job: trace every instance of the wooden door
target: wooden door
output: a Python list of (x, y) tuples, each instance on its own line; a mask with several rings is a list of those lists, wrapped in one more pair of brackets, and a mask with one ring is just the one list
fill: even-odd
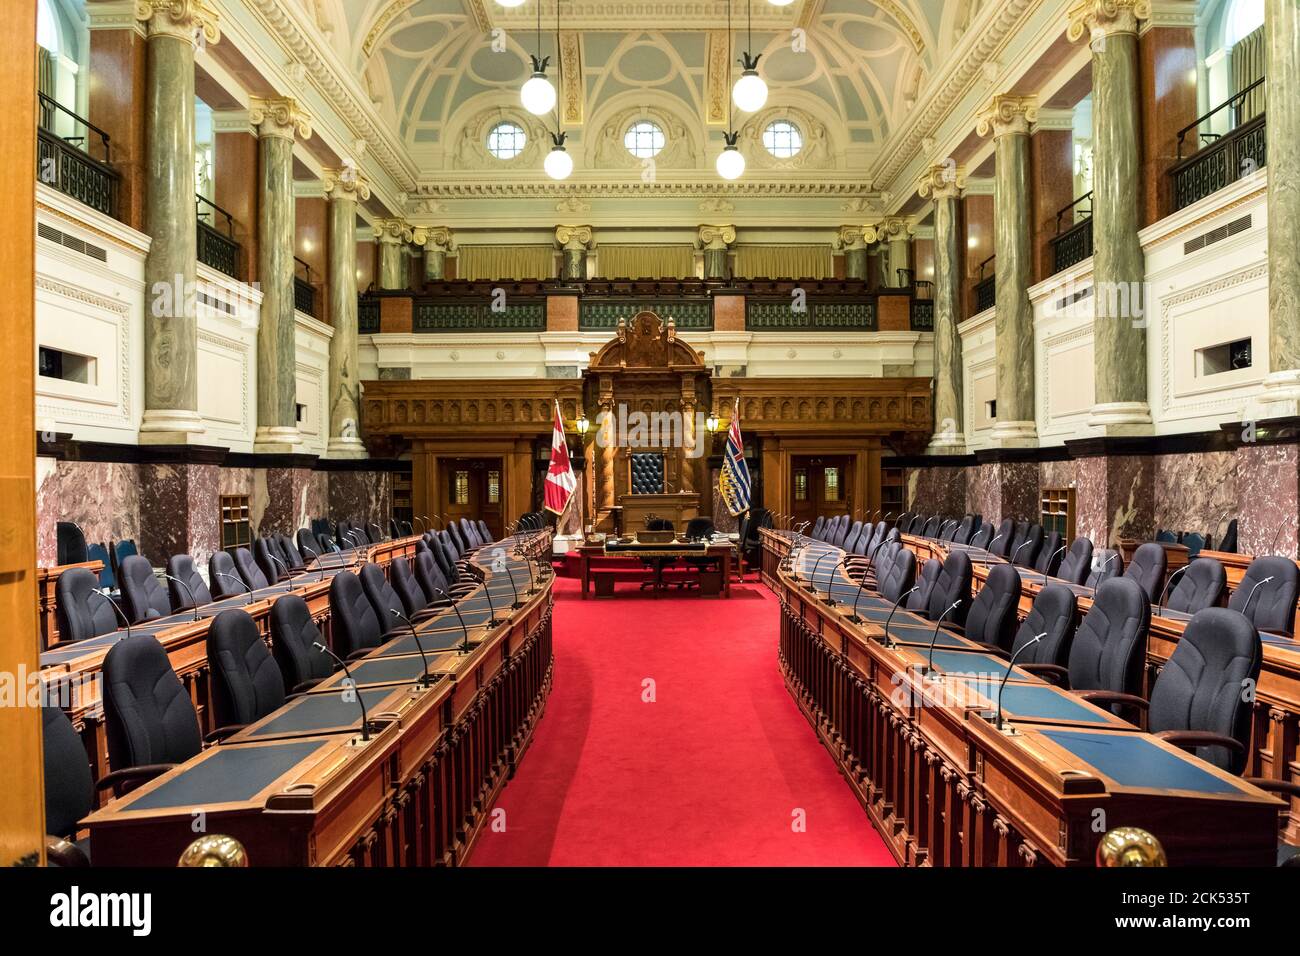
[(806, 521), (814, 524), (818, 516), (829, 517), (846, 513), (852, 514), (856, 506), (853, 500), (853, 456), (796, 456), (791, 458), (791, 472), (789, 479), (792, 508), (796, 523)]
[(448, 522), (466, 518), (485, 521), (496, 540), (504, 536), (503, 509), (505, 475), (501, 458), (451, 458), (439, 460), (440, 486), (438, 499), (440, 506), (435, 510)]

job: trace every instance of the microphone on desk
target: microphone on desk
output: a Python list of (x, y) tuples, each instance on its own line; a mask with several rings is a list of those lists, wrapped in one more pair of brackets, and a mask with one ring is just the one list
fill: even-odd
[(895, 613), (899, 608), (904, 600), (912, 594), (920, 590), (920, 585), (916, 585), (906, 592), (901, 595), (894, 603), (890, 613), (887, 617), (884, 627), (884, 646), (888, 648), (893, 646), (892, 640), (889, 631), (889, 626)]
[(1051, 568), (1053, 561), (1057, 555), (1061, 554), (1067, 550), (1067, 546), (1062, 546), (1052, 553), (1047, 560), (1044, 567), (1044, 574), (1046, 575)]
[(420, 528), (423, 523), (421, 516), (412, 514), (412, 519), (416, 526), (416, 530), (423, 535), (424, 529)]
[(816, 594), (815, 581), (816, 574), (823, 560), (834, 553), (832, 550), (828, 549), (820, 554), (814, 564), (807, 587), (810, 592)]
[(1097, 568), (1095, 573), (1099, 576), (1093, 587), (1093, 598), (1095, 599), (1097, 588), (1101, 582), (1100, 575), (1115, 559), (1119, 557), (1119, 552), (1115, 551)]
[(252, 598), (252, 589), (240, 578), (221, 571), (216, 571), (217, 576), (227, 579), (236, 583), (248, 593), (248, 599), (246, 605), (251, 604)]
[(1015, 559), (1021, 550), (1033, 542), (1031, 540), (1027, 540), (1019, 546), (1015, 548), (1009, 560), (1011, 564), (1015, 564)]
[(313, 646), (319, 651), (333, 658), (344, 670), (346, 678), (351, 684), (362, 714), (361, 734), (363, 743), (370, 740), (368, 715), (361, 692), (356, 683), (346, 662), (321, 642), (314, 642)]
[(462, 628), (463, 636), (463, 642), (460, 652), (466, 654), (469, 650), (469, 634), (467, 626), (460, 612), (455, 600), (444, 590), (435, 587), (434, 591), (447, 599), (450, 603), (457, 617)]
[(127, 639), (131, 636), (131, 622), (122, 610), (119, 604), (105, 593), (96, 589), (92, 589), (89, 593), (99, 596), (110, 604), (121, 618), (125, 626), (126, 634)]
[(536, 584), (532, 560), (531, 562), (523, 552), (522, 546), (518, 546), (514, 552), (516, 556), (523, 560), (529, 571), (530, 580), (527, 594), (536, 594), (538, 590)]
[(193, 606), (194, 615), (193, 620), (197, 622), (199, 619), (198, 605), (191, 587), (187, 583), (176, 577), (170, 574), (164, 573), (163, 577), (178, 584), (186, 590)]
[(991, 553), (997, 553), (993, 551), (993, 545), (1005, 535), (999, 533), (990, 540), (984, 549)]
[(317, 561), (320, 574), (319, 575), (318, 581), (323, 581), (324, 571), (325, 570), (322, 557), (313, 549), (307, 545), (302, 545), (302, 550), (306, 551), (313, 556)]
[(999, 687), (997, 700), (996, 727), (999, 731), (1003, 729), (1002, 708), (1002, 699), (1003, 691), (1016, 661), (1027, 648), (1037, 643), (1047, 636), (1047, 631), (1035, 636), (1019, 648), (1012, 656), (1006, 667), (1006, 671)]
[(844, 567), (844, 559), (842, 556), (840, 560), (832, 570), (827, 586), (825, 599), (828, 606), (832, 607), (836, 606), (836, 602), (833, 596), (834, 572)]
[[(521, 607), (523, 602), (520, 600), (518, 591), (513, 578), (513, 574), (510, 566), (507, 560), (503, 569), (511, 585), (514, 599), (511, 609), (517, 609)], [(490, 586), (486, 581), (485, 588)]]
[(419, 682), (421, 686), (427, 687), (432, 685), (433, 681), (429, 671), (429, 666), (426, 654), (416, 628), (407, 615), (396, 609), (390, 609), (392, 614), (405, 623), (413, 638), (421, 657), (424, 670)]
[(863, 619), (858, 615), (858, 607), (865, 585), (866, 577), (865, 572), (860, 579), (850, 617), (851, 622), (858, 624), (863, 623)]
[(288, 566), (284, 561), (268, 552), (268, 557), (278, 565), (284, 569), (285, 573), (285, 579), (287, 583), (289, 592), (292, 593), (294, 590), (292, 575)]
[(957, 523), (956, 519), (948, 519), (941, 524), (935, 536), (937, 539), (941, 539), (947, 527), (951, 524)]
[(1160, 616), (1161, 608), (1164, 602), (1164, 599), (1175, 579), (1180, 574), (1188, 570), (1191, 566), (1190, 563), (1178, 569), (1169, 576), (1156, 604), (1156, 616)]
[(1253, 598), (1256, 591), (1263, 585), (1270, 582), (1274, 579), (1274, 576), (1270, 575), (1255, 584), (1242, 608), (1242, 614), (1244, 615), (1249, 607), (1250, 602)]
[(933, 656), (941, 623), (945, 617), (964, 602), (959, 598), (944, 611), (936, 621), (929, 648), (927, 666), (924, 673), (928, 675), (934, 671), (933, 664)]

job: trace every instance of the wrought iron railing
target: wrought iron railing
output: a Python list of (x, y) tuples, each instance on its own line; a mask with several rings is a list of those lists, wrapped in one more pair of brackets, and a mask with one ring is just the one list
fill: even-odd
[(653, 311), (665, 318), (672, 317), (678, 331), (711, 331), (714, 326), (712, 298), (708, 296), (635, 299), (612, 297), (597, 297), (585, 296), (580, 300), (579, 315), (579, 330), (613, 330), (617, 328), (619, 319), (629, 320), (640, 311)]
[[(1266, 116), (1263, 112), (1242, 122), (1243, 110), (1249, 102), (1261, 95), (1266, 81), (1262, 78), (1180, 131), (1178, 135), (1178, 161), (1169, 172), (1173, 179), (1174, 211), (1182, 209), (1266, 166), (1267, 158)], [(1202, 125), (1223, 111), (1228, 111), (1231, 128), (1227, 133), (1201, 132)], [(1185, 158), (1189, 134), (1193, 134), (1196, 151)]]
[(358, 334), (374, 334), (380, 332), (380, 301), (376, 296), (365, 294), (358, 297)]
[(996, 303), (996, 273), (985, 275), (988, 268), (995, 260), (997, 256), (991, 256), (980, 264), (979, 271), (979, 279), (974, 287), (975, 305), (975, 313), (978, 314), (994, 307)]
[(482, 332), (543, 332), (546, 327), (546, 307), (544, 299), (525, 300), (518, 297), (507, 297), (503, 303), (493, 297), (466, 301), (449, 301), (442, 299), (416, 299), (414, 303), (412, 326), (415, 333)]
[(312, 278), (312, 271), (309, 265), (304, 261), (295, 256), (294, 297), (294, 305), (296, 310), (317, 318), (316, 291)]
[(108, 134), (44, 94), (38, 93), (37, 167), (36, 172), (38, 180), (109, 216), (116, 218), (120, 175), (111, 166), (111, 146)]
[(919, 332), (930, 332), (934, 330), (934, 299), (913, 298), (911, 304), (911, 330)]
[(197, 261), (233, 278), (240, 278), (239, 257), (240, 245), (234, 238), (234, 221), (231, 214), (201, 195), (196, 195), (197, 247)]
[(746, 331), (810, 331), (814, 332), (877, 331), (877, 303), (874, 297), (816, 300), (808, 297), (801, 303), (796, 299), (788, 297), (776, 300), (749, 298), (746, 303)]
[[(1050, 240), (1053, 251), (1053, 272), (1059, 272), (1087, 259), (1093, 254), (1092, 201), (1093, 193), (1090, 191), (1060, 210), (1057, 215), (1057, 235)], [(1087, 208), (1082, 207), (1086, 201)]]

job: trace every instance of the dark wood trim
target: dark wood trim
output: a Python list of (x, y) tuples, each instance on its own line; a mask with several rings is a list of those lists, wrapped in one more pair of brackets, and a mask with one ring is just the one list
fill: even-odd
[(215, 465), (226, 468), (287, 468), (331, 472), (398, 472), (411, 470), (411, 462), (392, 458), (336, 459), (323, 458), (310, 454), (261, 454), (233, 451), (223, 446), (191, 445), (137, 445), (76, 440), (68, 433), (36, 432), (37, 456), (53, 458), (57, 460), (93, 463)]

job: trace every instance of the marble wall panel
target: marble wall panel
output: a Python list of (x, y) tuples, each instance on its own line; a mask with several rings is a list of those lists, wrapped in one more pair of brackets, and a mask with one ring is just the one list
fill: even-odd
[(37, 488), (37, 562), (43, 566), (53, 566), (57, 561), (56, 523), (61, 520), (74, 522), (82, 528), (88, 543), (105, 543), (128, 539), (140, 541), (139, 465), (120, 463), (61, 461), (41, 457), (36, 464)]
[(1003, 462), (977, 465), (970, 470), (965, 510), (982, 516), (983, 521), (996, 525), (1006, 518), (1021, 520), (1037, 517), (1039, 502), (1039, 465), (1034, 462)]
[(1209, 453), (1161, 455), (1154, 458), (1154, 488), (1153, 493), (1154, 525), (1157, 530), (1192, 531), (1211, 536), (1211, 546), (1221, 540), (1229, 521), (1238, 514), (1238, 458), (1235, 452), (1207, 452)]
[(931, 468), (913, 468), (907, 470), (905, 506), (907, 510), (928, 515), (959, 516), (967, 510), (967, 468), (938, 466)]
[(344, 518), (355, 523), (377, 523), (384, 534), (388, 534), (389, 519), (391, 512), (392, 477), (390, 472), (368, 472), (335, 471), (327, 473), (327, 513), (334, 518)]
[(1276, 554), (1294, 557), (1297, 552), (1297, 512), (1300, 507), (1300, 445), (1262, 445), (1246, 444), (1236, 451), (1239, 530), (1239, 552), (1253, 554)]
[(219, 466), (204, 464), (146, 464), (139, 467), (139, 498), (141, 534), (137, 547), (156, 567), (163, 567), (170, 556), (182, 553), (193, 554), (197, 565), (205, 566), (208, 558), (220, 545)]

